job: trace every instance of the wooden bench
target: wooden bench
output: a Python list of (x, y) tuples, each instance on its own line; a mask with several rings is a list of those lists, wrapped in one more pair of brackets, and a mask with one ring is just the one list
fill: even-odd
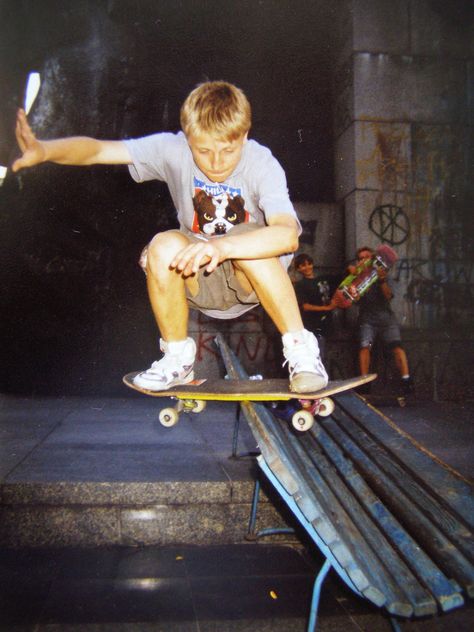
[[(368, 405), (356, 394), (349, 392), (335, 397), (336, 408), (331, 417), (318, 420), (310, 431), (298, 434), (286, 423), (275, 418), (264, 405), (242, 402), (241, 408), (261, 451), (258, 461), (260, 468), (324, 555), (325, 562), (315, 580), (308, 630), (315, 630), (321, 587), (329, 569), (333, 568), (347, 585), (358, 595), (385, 609), (395, 630), (399, 630), (398, 618), (420, 617), (448, 611), (461, 606), (466, 597), (474, 597), (474, 540), (472, 535), (474, 519), (474, 500), (472, 486), (425, 450), (387, 418)], [(230, 378), (245, 378), (246, 374), (239, 361), (219, 335), (216, 340)], [(259, 486), (257, 482), (253, 511), (255, 515)]]

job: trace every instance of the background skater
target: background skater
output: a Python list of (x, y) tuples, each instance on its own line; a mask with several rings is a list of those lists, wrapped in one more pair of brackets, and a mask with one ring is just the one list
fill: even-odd
[[(379, 280), (357, 302), (359, 309), (358, 323), (359, 333), (359, 368), (361, 376), (370, 373), (371, 351), (377, 337), (381, 338), (386, 346), (392, 353), (400, 376), (403, 393), (408, 394), (413, 391), (413, 384), (410, 375), (407, 357), (402, 345), (400, 329), (395, 316), (390, 306), (390, 302), (393, 297), (393, 292), (387, 280), (387, 271), (378, 267)], [(356, 266), (373, 257), (373, 250), (365, 246), (358, 249), (356, 255)]]
[(326, 275), (316, 275), (313, 258), (307, 254), (303, 253), (296, 256), (294, 262), (295, 269), (301, 274), (302, 278), (295, 283), (295, 289), (305, 328), (315, 334), (318, 340), (322, 359), (326, 362), (326, 337), (331, 333), (332, 319), (332, 312), (337, 306), (333, 299), (333, 295), (337, 285), (334, 278)]

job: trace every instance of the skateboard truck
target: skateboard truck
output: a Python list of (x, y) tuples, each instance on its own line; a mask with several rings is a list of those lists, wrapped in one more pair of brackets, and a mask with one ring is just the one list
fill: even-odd
[(276, 416), (291, 424), (296, 431), (304, 432), (310, 429), (314, 425), (315, 416), (323, 417), (327, 417), (331, 415), (335, 409), (335, 405), (333, 401), (330, 397), (323, 397), (319, 399), (293, 399), (281, 406), (276, 402), (270, 408)]
[(178, 399), (176, 405), (173, 407), (167, 407), (162, 409), (159, 414), (159, 420), (162, 425), (166, 427), (172, 427), (178, 423), (180, 412), (187, 413), (201, 413), (206, 407), (207, 402), (203, 400), (187, 399)]

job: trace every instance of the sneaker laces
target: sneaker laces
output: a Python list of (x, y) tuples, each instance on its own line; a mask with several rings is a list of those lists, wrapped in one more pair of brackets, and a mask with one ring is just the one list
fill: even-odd
[(284, 346), (284, 355), (286, 359), (282, 366), (289, 365), (289, 374), (291, 379), (296, 373), (309, 372), (316, 373), (326, 376), (326, 371), (320, 357), (319, 347), (313, 335), (309, 332), (305, 332), (304, 339), (296, 341), (290, 346)]
[[(143, 373), (159, 376), (163, 382), (167, 382), (171, 379), (175, 379), (186, 376), (193, 368), (193, 362), (190, 357), (190, 352), (194, 346), (193, 343), (190, 350), (179, 350), (174, 347), (173, 343), (167, 343), (160, 339), (160, 349), (164, 354), (162, 358), (153, 362), (149, 368)], [(183, 363), (183, 355), (189, 356), (189, 364)]]

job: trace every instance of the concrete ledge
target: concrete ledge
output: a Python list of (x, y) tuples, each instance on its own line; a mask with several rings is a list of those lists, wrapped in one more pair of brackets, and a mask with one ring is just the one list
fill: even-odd
[[(31, 546), (76, 546), (194, 544), (239, 543), (244, 539), (250, 513), (253, 481), (238, 484), (234, 498), (228, 493), (223, 496), (223, 484), (186, 484), (182, 483), (158, 485), (145, 484), (127, 485), (93, 484), (89, 485), (8, 485), (3, 487), (3, 503), (0, 509), (0, 545), (12, 547)], [(262, 493), (257, 528), (284, 527), (289, 525)], [(169, 495), (172, 488), (179, 492), (174, 498)]]
[[(155, 420), (161, 404), (151, 398), (109, 399), (96, 400), (87, 398), (29, 399), (6, 397), (2, 402), (0, 460), (0, 546), (97, 546), (114, 545), (239, 543), (245, 538), (257, 468), (254, 459), (231, 457), (236, 406), (215, 403), (198, 415), (183, 415), (175, 428), (164, 428)], [(286, 526), (283, 519), (268, 501), (263, 501), (260, 528)], [(255, 440), (243, 422), (240, 428), (237, 451), (243, 453), (255, 451)]]
[[(99, 506), (104, 505), (146, 505), (152, 503), (160, 504), (217, 503), (230, 503), (232, 499), (232, 492), (233, 484), (229, 482), (170, 482), (117, 483), (103, 482), (77, 483), (70, 482), (52, 483), (30, 483), (4, 484), (1, 489), (2, 503), (6, 505), (49, 505), (54, 506), (66, 504), (71, 505)], [(251, 493), (252, 483), (239, 483), (244, 486), (248, 498)]]

